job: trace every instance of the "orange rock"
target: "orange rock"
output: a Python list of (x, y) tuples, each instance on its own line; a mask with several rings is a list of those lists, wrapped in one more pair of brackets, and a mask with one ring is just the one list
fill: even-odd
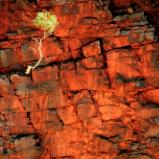
[(97, 127), (101, 127), (103, 123), (102, 124), (102, 119), (99, 117), (92, 117), (86, 120), (84, 120), (84, 125), (89, 131), (92, 130), (92, 132), (95, 128), (95, 130), (99, 128)]
[(82, 46), (82, 44), (80, 40), (75, 38), (71, 39), (68, 41), (69, 45), (69, 47), (71, 50), (75, 50), (81, 48)]
[(58, 66), (53, 66), (55, 67), (48, 67), (38, 70), (33, 70), (32, 73), (32, 77), (33, 81), (35, 84), (39, 84), (50, 80), (58, 80)]
[(87, 69), (102, 68), (104, 64), (104, 60), (102, 55), (98, 56), (97, 54), (97, 56), (89, 57), (79, 61), (78, 63), (77, 61), (77, 66), (82, 67), (82, 66)]
[(158, 125), (153, 125), (151, 126), (150, 126), (148, 130), (144, 133), (144, 137), (148, 138), (149, 137), (156, 137), (159, 133), (159, 129)]
[[(99, 19), (108, 23), (111, 22), (112, 18), (112, 16), (109, 10), (107, 9), (106, 11), (98, 10), (95, 5), (93, 1), (84, 2), (80, 1), (82, 2), (71, 4), (72, 3), (68, 3), (64, 5), (58, 5), (54, 6), (53, 10), (56, 15), (58, 18), (60, 24), (68, 27), (72, 26), (76, 26), (80, 21), (83, 22), (81, 21), (88, 23), (88, 22), (90, 19), (88, 17), (92, 17), (93, 20), (94, 18), (98, 20)], [(88, 20), (86, 19), (88, 18)]]
[[(47, 105), (49, 109), (56, 108), (60, 108), (65, 107), (69, 104), (70, 104), (69, 100), (65, 97), (61, 89), (58, 89), (54, 91), (54, 95), (52, 92), (48, 97), (48, 99), (46, 99), (48, 103), (47, 104)], [(44, 101), (46, 100), (42, 100), (42, 104)]]
[(101, 50), (100, 43), (101, 42), (97, 41), (95, 42), (94, 42), (82, 48), (84, 56), (87, 57), (94, 56), (100, 54), (101, 54)]
[(0, 79), (0, 95), (5, 95), (9, 94), (13, 95), (14, 91), (13, 93), (13, 87), (10, 83), (8, 78), (4, 76), (3, 78), (3, 75)]
[[(18, 127), (16, 128), (23, 130), (21, 131), (25, 131), (26, 128), (24, 127), (27, 127), (28, 122), (29, 122), (27, 118), (27, 114), (23, 112), (16, 113), (14, 112), (12, 113), (10, 113), (6, 115), (7, 121), (7, 125), (10, 127)], [(22, 122), (19, 122), (20, 121)]]
[(145, 92), (147, 93), (143, 93), (146, 94), (144, 96), (147, 101), (157, 104), (159, 104), (159, 89), (155, 89), (151, 90)]
[(113, 105), (114, 105), (118, 102), (116, 101), (113, 94), (111, 93), (113, 92), (95, 92), (93, 95), (93, 97), (97, 103), (99, 107), (100, 106)]
[(9, 49), (3, 49), (5, 50), (0, 50), (1, 57), (0, 61), (1, 65), (0, 68), (10, 67), (19, 63), (20, 62), (19, 59), (18, 54), (13, 51), (15, 50)]
[(71, 146), (71, 142), (77, 142), (82, 141), (81, 135), (81, 131), (80, 131), (77, 129), (71, 129), (70, 128), (57, 132), (55, 132), (54, 136), (53, 134), (54, 140), (54, 142), (52, 146), (52, 150), (53, 150), (51, 153), (51, 157), (55, 157), (57, 156), (61, 157), (68, 156), (72, 156), (79, 155), (80, 153), (80, 152), (72, 147)]
[(97, 115), (95, 114), (97, 113), (95, 105), (88, 103), (81, 103), (77, 105), (77, 113), (80, 120), (85, 120), (90, 118)]
[(101, 38), (108, 37), (112, 37), (120, 35), (120, 30), (118, 28), (114, 28), (110, 27), (111, 28), (106, 27), (109, 25), (105, 24), (106, 25), (99, 24), (95, 25), (83, 24), (79, 24), (78, 27), (73, 27), (70, 32), (67, 27), (66, 29), (67, 29), (64, 35), (64, 32), (63, 34), (65, 27), (66, 26), (64, 26), (60, 28), (55, 31), (55, 35), (59, 37), (64, 37), (79, 38), (83, 39), (84, 38), (94, 38), (98, 37)]
[(105, 154), (98, 154), (96, 155), (92, 153), (88, 153), (83, 155), (82, 154), (81, 159), (115, 159), (116, 157), (116, 155), (112, 154), (111, 155)]
[(134, 52), (126, 49), (117, 49), (119, 50), (114, 50), (107, 53), (106, 52), (106, 56), (108, 61), (108, 67), (109, 77), (110, 75), (111, 79), (115, 79), (116, 76), (117, 78), (117, 74), (120, 74), (129, 79), (130, 78), (141, 77), (142, 75), (140, 70), (141, 70), (140, 64), (135, 60), (135, 57)]
[(73, 106), (68, 106), (68, 107), (60, 109), (57, 110), (58, 113), (60, 118), (63, 122), (65, 124), (70, 124), (78, 121), (77, 115), (76, 112), (76, 108)]
[[(53, 158), (58, 159), (120, 159), (135, 158), (142, 159), (159, 158), (158, 128), (159, 118), (158, 100), (159, 72), (158, 55), (159, 45), (156, 38), (158, 34), (157, 8), (158, 2), (135, 0), (132, 1), (128, 0), (105, 1), (85, 0), (64, 1), (41, 0), (37, 1), (29, 0), (0, 0), (0, 158), (5, 159), (49, 159)], [(30, 75), (24, 75), (26, 65), (33, 65), (39, 59), (38, 44), (35, 39), (39, 39), (43, 37), (43, 31), (37, 27), (33, 26), (33, 20), (38, 12), (46, 10), (56, 15), (59, 24), (54, 33), (48, 36), (42, 42), (42, 48), (43, 58), (38, 68), (34, 69)], [(146, 11), (146, 14), (141, 10), (141, 8)], [(155, 16), (151, 14), (156, 12)], [(147, 13), (149, 18), (146, 18)]]
[(134, 116), (133, 115), (133, 119), (137, 119), (141, 120), (151, 118), (159, 115), (159, 110), (156, 108), (150, 108), (152, 109), (145, 108), (141, 108), (143, 109), (138, 110)]
[(71, 56), (73, 59), (77, 59), (81, 58), (80, 50), (74, 50), (72, 51), (71, 52)]
[(109, 141), (104, 139), (103, 137), (103, 140), (101, 136), (101, 138), (97, 136), (96, 138), (95, 136), (94, 143), (93, 145), (92, 145), (95, 152), (100, 152), (105, 153), (112, 152), (110, 153), (116, 152), (117, 148), (117, 145), (112, 143), (112, 142)]
[(95, 90), (107, 90), (108, 86), (108, 82), (106, 72), (105, 73), (104, 69), (93, 69), (91, 70), (79, 69), (77, 73), (75, 73), (75, 70), (67, 70), (61, 71), (61, 75), (60, 76), (63, 80), (62, 79), (63, 86), (64, 86), (70, 90), (80, 90), (84, 89)]
[(24, 111), (24, 107), (22, 105), (18, 97), (10, 95), (3, 97), (0, 98), (0, 103), (1, 107), (0, 108), (1, 112), (22, 112)]
[(127, 111), (126, 107), (118, 105), (120, 106), (116, 107), (118, 106), (111, 106), (107, 105), (105, 106), (99, 107), (99, 111), (102, 115), (102, 119), (104, 120), (108, 120), (120, 118), (123, 116), (125, 115), (123, 114)]
[(129, 40), (128, 42), (128, 37), (126, 36), (118, 36), (118, 37), (104, 38), (103, 43), (103, 47), (105, 51), (112, 50), (110, 49), (117, 48), (130, 45)]
[[(29, 43), (24, 43), (26, 44), (22, 45), (21, 50), (22, 58), (21, 62), (25, 63), (31, 61), (38, 60), (40, 56), (39, 53), (39, 49), (38, 51), (39, 43), (35, 41), (37, 40), (33, 40)], [(42, 41), (42, 44), (41, 48), (43, 57), (48, 57), (53, 56), (57, 57), (63, 53), (63, 50), (57, 45), (58, 44), (54, 42), (49, 38), (47, 38)]]

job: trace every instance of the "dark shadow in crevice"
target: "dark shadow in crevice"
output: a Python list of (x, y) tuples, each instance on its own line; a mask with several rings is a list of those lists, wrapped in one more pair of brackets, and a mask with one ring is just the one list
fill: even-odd
[(102, 140), (106, 140), (111, 142), (109, 138), (109, 137), (104, 136), (102, 135), (96, 134), (96, 137), (102, 139)]
[(147, 101), (147, 102), (141, 104), (140, 102), (140, 104), (145, 108), (150, 108), (148, 109), (157, 108), (159, 109), (159, 104), (150, 102), (151, 101)]
[(133, 82), (137, 85), (135, 86), (139, 88), (145, 87), (145, 79), (142, 77), (127, 78), (123, 75), (118, 73), (116, 77), (116, 80), (121, 83), (128, 83)]

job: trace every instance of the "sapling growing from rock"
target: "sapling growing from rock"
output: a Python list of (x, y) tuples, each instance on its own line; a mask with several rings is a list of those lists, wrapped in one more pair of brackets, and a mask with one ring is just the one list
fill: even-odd
[(24, 73), (29, 74), (30, 74), (31, 70), (37, 68), (42, 60), (43, 59), (42, 46), (42, 42), (47, 36), (51, 35), (56, 28), (59, 24), (57, 18), (55, 14), (51, 14), (50, 12), (38, 12), (38, 13), (34, 20), (33, 19), (33, 24), (40, 29), (43, 30), (44, 34), (43, 37), (38, 39), (39, 38), (34, 38), (35, 41), (38, 45), (39, 58), (36, 64), (34, 65), (28, 65), (27, 68), (26, 72)]

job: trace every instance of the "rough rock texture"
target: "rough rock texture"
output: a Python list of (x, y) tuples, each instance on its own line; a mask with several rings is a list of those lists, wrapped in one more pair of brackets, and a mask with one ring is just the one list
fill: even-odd
[[(64, 1), (54, 0), (41, 0), (37, 1), (29, 0), (1, 0), (0, 3), (0, 159), (159, 159), (159, 52), (157, 16), (159, 8), (159, 2), (155, 0), (152, 2), (149, 0), (145, 1), (139, 0), (116, 0), (112, 1), (74, 0)], [(33, 26), (32, 21), (38, 11), (48, 10), (55, 13), (60, 24), (53, 35), (46, 38), (42, 44), (42, 49), (44, 57), (38, 68), (32, 71), (30, 75), (25, 75), (26, 65), (33, 64), (38, 60), (39, 56), (36, 43), (34, 38), (39, 38), (43, 36), (43, 32)]]

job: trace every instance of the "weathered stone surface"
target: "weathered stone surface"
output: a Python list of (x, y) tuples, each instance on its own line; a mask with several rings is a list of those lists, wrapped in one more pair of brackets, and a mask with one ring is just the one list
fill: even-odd
[(158, 125), (154, 125), (150, 127), (149, 128), (144, 134), (145, 137), (158, 137), (159, 133), (159, 129)]
[(61, 79), (63, 79), (62, 84), (70, 90), (80, 90), (84, 89), (93, 90), (106, 90), (108, 87), (108, 78), (104, 69), (95, 69), (89, 70), (83, 69), (79, 69), (76, 74), (75, 70), (69, 70), (61, 71)]
[(24, 110), (24, 109), (19, 99), (18, 98), (18, 97), (10, 95), (5, 95), (7, 96), (3, 97), (0, 98), (1, 108), (0, 107), (1, 112), (23, 112)]
[[(37, 1), (29, 0), (1, 0), (0, 3), (0, 159), (114, 159), (159, 159), (159, 89), (159, 69), (158, 59), (159, 55), (158, 32), (158, 8), (159, 4), (158, 0), (153, 1), (133, 0), (116, 0), (110, 1), (98, 0), (41, 0)], [(44, 34), (43, 30), (33, 25), (33, 20), (40, 11), (48, 11), (55, 14), (59, 23), (55, 31), (44, 39), (41, 42), (42, 60), (37, 68), (32, 70), (31, 74), (25, 75), (27, 65), (34, 65), (39, 59), (40, 55), (38, 41), (42, 38)]]
[(156, 87), (158, 87), (158, 82), (157, 82), (159, 78), (158, 75), (158, 53), (157, 49), (158, 51), (158, 46), (156, 46), (153, 50), (151, 47), (147, 48), (145, 46), (146, 51), (144, 51), (146, 52), (142, 51), (141, 60), (142, 65), (140, 66), (142, 66), (144, 77), (145, 75), (146, 82), (149, 86)]
[(117, 103), (119, 102), (117, 100), (113, 100), (115, 99), (114, 95), (110, 92), (95, 92), (93, 95), (94, 100), (97, 102), (98, 106), (114, 105)]
[(96, 110), (95, 105), (88, 103), (81, 103), (77, 105), (77, 113), (80, 120), (85, 120), (90, 118), (96, 115)]
[(133, 21), (140, 21), (145, 20), (144, 12), (140, 13), (131, 14), (127, 15), (129, 14), (126, 15), (113, 17), (115, 18), (113, 20), (117, 22), (118, 21), (123, 21), (129, 19)]
[(136, 113), (133, 118), (136, 119), (134, 118), (139, 118), (141, 120), (155, 117), (159, 115), (159, 109), (157, 108), (142, 108), (144, 109), (139, 109)]
[[(53, 66), (55, 67), (49, 67), (38, 70), (33, 70), (32, 73), (32, 78), (35, 84), (39, 84), (44, 82), (46, 81), (53, 80), (57, 80), (59, 79), (58, 75), (59, 73), (58, 66)], [(45, 74), (45, 79), (44, 77)]]
[(5, 76), (1, 76), (3, 77), (0, 77), (0, 92), (1, 96), (4, 95), (11, 94), (15, 93), (13, 91), (13, 87), (10, 83), (9, 79)]
[(68, 43), (69, 47), (71, 50), (75, 50), (81, 48), (82, 47), (82, 43), (80, 39), (73, 38), (71, 39), (67, 39), (69, 40)]
[[(71, 144), (71, 142), (77, 142), (82, 141), (81, 131), (77, 129), (68, 128), (68, 129), (63, 130), (59, 132), (57, 132), (53, 135), (54, 139), (54, 142), (52, 146), (53, 150), (51, 154), (51, 157), (56, 157), (56, 156), (60, 157), (71, 156), (78, 155), (80, 152), (72, 147)], [(62, 138), (60, 137), (63, 136)]]
[(89, 45), (82, 48), (84, 56), (87, 57), (94, 56), (100, 54), (101, 54), (101, 50), (100, 43), (101, 42), (97, 41), (95, 42), (94, 42), (90, 44)]
[[(66, 37), (77, 38), (91, 38), (100, 37), (98, 38), (109, 37), (116, 36), (120, 35), (120, 29), (115, 26), (113, 26), (106, 24), (89, 25), (87, 24), (79, 24), (78, 27), (74, 27), (70, 30), (64, 26), (63, 28), (62, 26), (56, 29), (58, 30), (55, 31), (55, 35), (59, 37), (63, 37), (68, 38)], [(80, 34), (79, 32), (80, 30)]]
[(11, 49), (3, 49), (5, 50), (0, 50), (0, 62), (1, 64), (0, 68), (7, 67), (11, 66), (12, 65), (20, 63), (19, 62), (18, 55)]
[(77, 66), (86, 68), (87, 69), (103, 68), (104, 64), (104, 59), (103, 55), (98, 55), (100, 56), (96, 55), (98, 56), (89, 57), (81, 60), (77, 62)]
[(116, 107), (118, 106), (111, 106), (107, 105), (103, 107), (99, 107), (99, 111), (102, 115), (102, 119), (105, 120), (117, 119), (122, 117), (123, 115), (124, 117), (124, 112), (125, 114), (127, 110), (126, 107), (118, 105), (120, 106)]
[(158, 104), (159, 104), (159, 90), (157, 89), (152, 89), (154, 90), (150, 90), (144, 93), (144, 96), (147, 101), (151, 103)]
[(65, 124), (69, 124), (74, 123), (78, 121), (78, 118), (76, 112), (76, 108), (73, 106), (68, 106), (68, 107), (60, 109), (57, 110), (60, 118), (63, 122)]
[(95, 152), (99, 152), (106, 153), (111, 152), (112, 153), (116, 151), (117, 149), (117, 145), (116, 145), (109, 141), (105, 139), (100, 138), (100, 135), (98, 138), (97, 136), (94, 140), (94, 144), (92, 145), (94, 149)]
[(72, 4), (70, 3), (63, 5), (58, 5), (53, 8), (54, 11), (59, 18), (59, 20), (60, 24), (68, 27), (71, 26), (75, 25), (76, 26), (79, 22), (88, 23), (92, 21), (96, 18), (98, 22), (98, 19), (100, 19), (100, 20), (108, 23), (112, 20), (112, 16), (109, 10), (104, 11), (98, 10), (93, 2), (93, 1), (84, 2), (80, 1), (82, 2)]
[(136, 59), (135, 61), (135, 52), (130, 50), (124, 49), (119, 49), (111, 51), (107, 53), (106, 54), (106, 55), (108, 62), (108, 67), (109, 75), (112, 80), (116, 80), (114, 79), (117, 78), (118, 75), (120, 75), (127, 78), (128, 79), (139, 77), (141, 77), (142, 76), (141, 69), (140, 65)]

